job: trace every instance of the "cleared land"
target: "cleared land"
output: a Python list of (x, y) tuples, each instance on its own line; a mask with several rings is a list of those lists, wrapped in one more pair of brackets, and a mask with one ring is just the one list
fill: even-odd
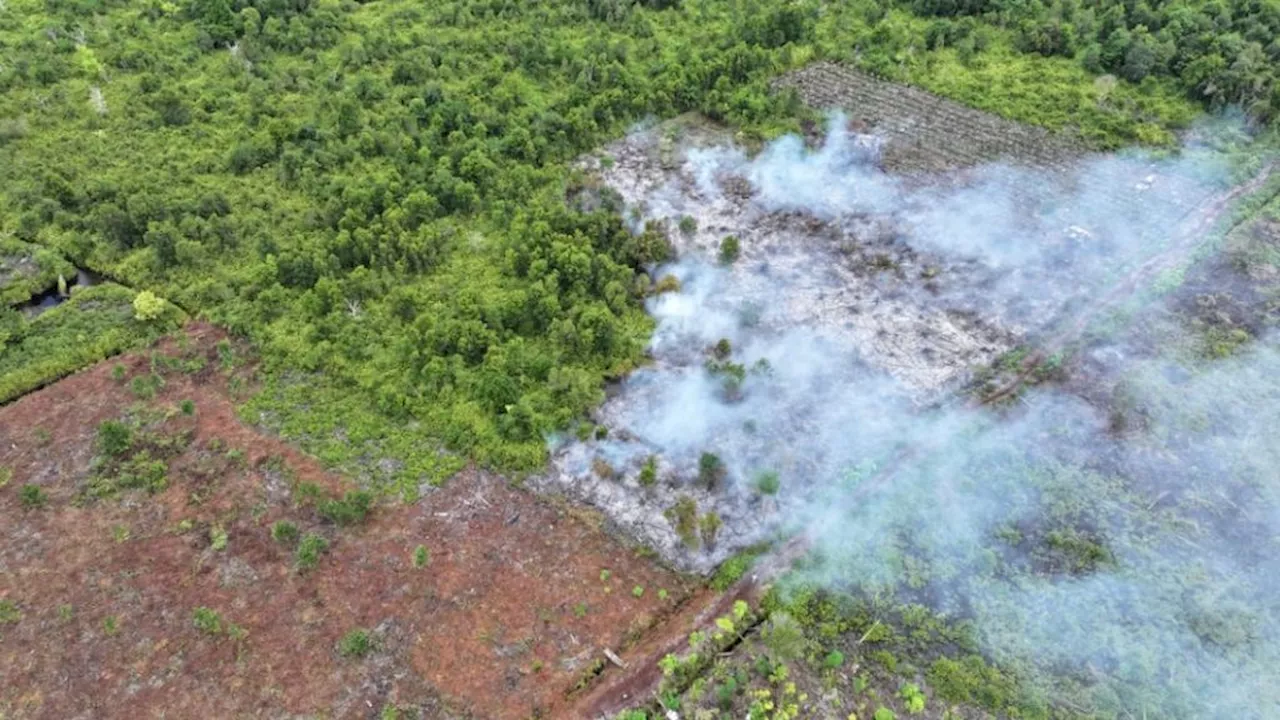
[[(0, 408), (0, 463), (8, 479), (0, 493), (0, 596), (13, 613), (0, 628), (0, 710), (10, 717), (215, 717), (329, 714), (335, 717), (365, 716), (390, 705), (428, 717), (525, 717), (540, 711), (553, 718), (570, 689), (605, 663), (604, 647), (622, 651), (650, 622), (677, 607), (689, 588), (687, 581), (628, 551), (605, 534), (591, 515), (546, 502), (483, 473), (464, 472), (414, 505), (373, 506), (363, 521), (327, 505), (354, 488), (289, 446), (238, 422), (234, 407), (251, 383), (251, 370), (216, 329), (199, 325), (158, 353), (129, 355), (97, 366)], [(112, 455), (104, 446), (106, 421), (130, 428), (131, 446)], [(311, 567), (303, 549), (311, 536), (324, 539)], [(278, 522), (291, 523), (297, 532), (273, 531)]]

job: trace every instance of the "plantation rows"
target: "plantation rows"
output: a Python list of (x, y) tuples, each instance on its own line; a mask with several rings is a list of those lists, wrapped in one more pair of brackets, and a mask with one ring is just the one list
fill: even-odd
[(1045, 130), (1015, 123), (981, 111), (975, 110), (915, 88), (879, 80), (863, 73), (831, 63), (820, 62), (788, 75), (777, 82), (780, 87), (794, 87), (808, 105), (823, 108), (842, 108), (849, 113), (851, 122), (866, 132), (874, 132), (888, 139), (883, 159), (886, 169), (908, 173), (941, 171), (972, 166), (1000, 158), (1014, 157), (1034, 165), (1058, 166), (1082, 152), (1082, 147), (1072, 140), (1051, 134)]

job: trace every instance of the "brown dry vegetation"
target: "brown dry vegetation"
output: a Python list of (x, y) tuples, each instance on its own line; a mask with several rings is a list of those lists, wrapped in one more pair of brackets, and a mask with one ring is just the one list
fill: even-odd
[[(119, 362), (129, 378), (148, 374), (149, 358), (143, 353), (108, 361), (0, 409), (0, 464), (12, 477), (0, 493), (0, 599), (17, 607), (21, 619), (0, 626), (0, 715), (8, 717), (223, 717), (319, 714), (340, 717), (373, 716), (390, 703), (428, 717), (555, 717), (568, 691), (603, 660), (603, 647), (621, 650), (650, 622), (676, 607), (688, 590), (686, 581), (619, 545), (582, 514), (543, 500), (482, 472), (467, 471), (413, 505), (378, 505), (363, 524), (341, 527), (323, 519), (298, 489), (311, 482), (328, 496), (352, 488), (301, 452), (238, 421), (228, 384), (246, 385), (251, 369), (223, 370), (214, 346), (224, 335), (210, 326), (197, 326), (186, 349), (167, 341), (165, 356), (206, 361), (163, 373), (165, 384), (152, 400), (139, 401), (112, 370)], [(181, 450), (169, 459), (167, 488), (155, 494), (133, 489), (97, 499), (90, 494), (99, 423), (119, 417), (140, 418), (159, 437), (180, 438)], [(272, 539), (271, 525), (281, 519), (327, 538), (330, 547), (311, 572), (297, 569), (292, 546)], [(373, 649), (362, 657), (346, 657), (337, 649), (344, 635), (357, 627), (369, 630)], [(201, 606), (219, 613), (219, 632), (198, 630), (192, 615)], [(26, 508), (19, 497), (27, 484), (40, 486), (48, 499), (43, 508)], [(412, 557), (419, 544), (431, 552), (428, 564), (416, 568)], [(188, 398), (195, 404), (194, 416), (177, 409)], [(215, 527), (226, 533), (225, 548), (217, 549)]]

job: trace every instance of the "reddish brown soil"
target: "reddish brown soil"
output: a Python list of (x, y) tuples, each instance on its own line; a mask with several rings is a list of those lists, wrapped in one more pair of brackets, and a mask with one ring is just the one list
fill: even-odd
[[(221, 332), (198, 325), (188, 355), (204, 354), (210, 365), (194, 374), (167, 371), (165, 387), (146, 406), (159, 409), (194, 400), (194, 418), (175, 411), (164, 423), (165, 432), (192, 434), (192, 442), (170, 463), (168, 488), (154, 495), (135, 489), (104, 499), (86, 498), (81, 491), (91, 477), (98, 423), (121, 416), (136, 401), (127, 383), (112, 380), (112, 366), (122, 361), (132, 375), (148, 371), (145, 354), (107, 362), (0, 408), (0, 466), (13, 474), (0, 493), (0, 599), (16, 604), (22, 619), (0, 625), (0, 717), (231, 717), (315, 714), (336, 717), (375, 717), (387, 703), (417, 710), (402, 716), (508, 718), (566, 716), (566, 694), (610, 648), (618, 651), (689, 592), (684, 580), (616, 544), (582, 513), (544, 501), (483, 473), (468, 470), (413, 505), (382, 504), (359, 526), (340, 528), (324, 520), (294, 491), (303, 481), (332, 493), (350, 486), (298, 451), (239, 422), (213, 348)], [(270, 526), (281, 518), (329, 538), (330, 550), (310, 572), (296, 570), (292, 549), (271, 539)], [(242, 640), (197, 630), (192, 619), (196, 607), (209, 607), (248, 632)], [(356, 627), (370, 630), (375, 649), (363, 658), (344, 658), (337, 649), (340, 638)], [(40, 509), (25, 509), (18, 493), (26, 483), (43, 487), (49, 501)], [(417, 544), (430, 549), (430, 564), (416, 569), (410, 559)], [(228, 533), (225, 550), (212, 548), (210, 529), (216, 523)]]

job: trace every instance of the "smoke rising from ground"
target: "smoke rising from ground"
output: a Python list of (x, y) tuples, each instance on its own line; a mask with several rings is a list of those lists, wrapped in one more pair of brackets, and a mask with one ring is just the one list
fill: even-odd
[[(1047, 672), (1036, 679), (1056, 701), (1111, 717), (1280, 717), (1280, 586), (1280, 497), (1280, 356), (1275, 338), (1262, 338), (1236, 357), (1206, 365), (1184, 351), (1195, 343), (1174, 320), (1160, 329), (1160, 352), (1152, 352), (1153, 320), (1113, 323), (1108, 341), (1090, 346), (1082, 383), (1028, 393), (1015, 407), (998, 412), (947, 400), (976, 370), (1021, 343), (1048, 338), (1133, 276), (1144, 286), (1175, 285), (1201, 236), (1184, 230), (1226, 178), (1223, 169), (1194, 148), (1175, 159), (1103, 156), (1060, 171), (989, 165), (939, 183), (893, 177), (875, 168), (876, 140), (848, 133), (838, 116), (821, 148), (812, 151), (798, 138), (783, 138), (752, 158), (727, 145), (689, 149), (671, 172), (670, 148), (652, 134), (620, 143), (603, 178), (648, 219), (695, 218), (697, 231), (677, 235), (683, 260), (669, 268), (682, 290), (654, 297), (653, 365), (635, 372), (599, 412), (608, 439), (559, 445), (550, 483), (580, 493), (671, 559), (702, 570), (756, 540), (800, 531), (823, 559), (804, 576), (846, 589), (884, 593), (974, 622), (985, 652), (998, 660)], [(724, 521), (712, 538), (677, 539), (672, 508), (682, 496)], [(726, 234), (740, 238), (743, 256), (729, 267), (715, 262), (716, 246)], [(657, 457), (659, 481), (646, 487), (637, 478), (649, 457)], [(721, 475), (701, 469), (706, 452), (721, 459)], [(767, 472), (780, 478), (776, 496), (759, 489)], [(728, 339), (728, 355), (710, 349)]]

